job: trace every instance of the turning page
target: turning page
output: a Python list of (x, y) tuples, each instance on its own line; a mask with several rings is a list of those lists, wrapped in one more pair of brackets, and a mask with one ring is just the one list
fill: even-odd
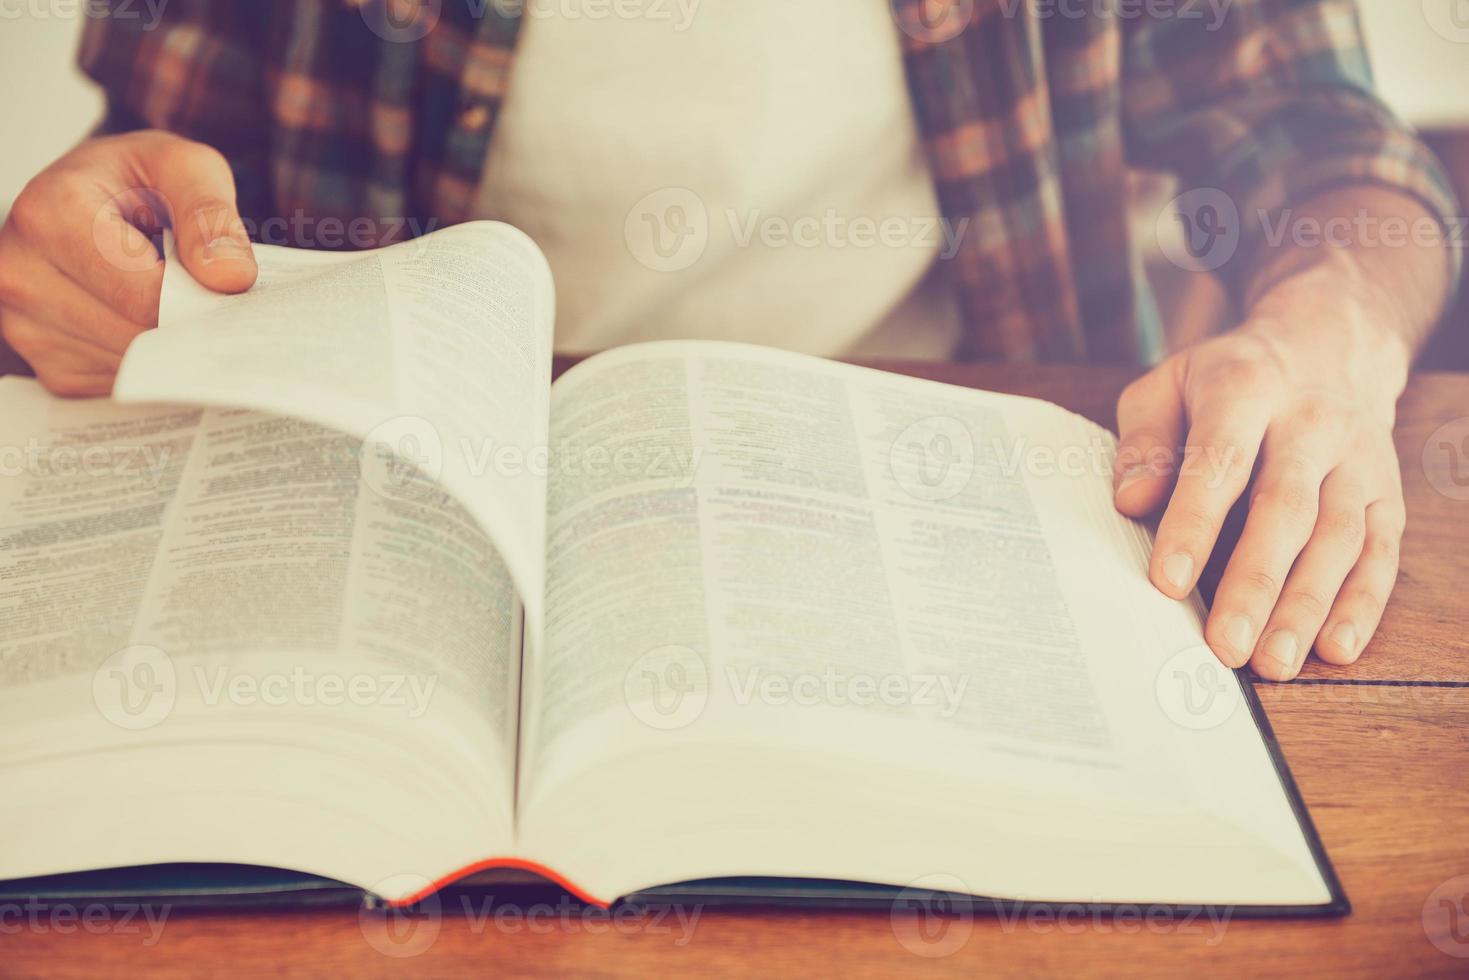
[[(53, 400), (33, 381), (0, 380), (5, 444), (30, 447), (31, 465), (0, 489), (0, 706), (12, 739), (3, 820), (27, 846), (0, 855), (8, 876), (153, 862), (220, 861), (292, 867), (400, 898), (484, 855), (512, 852), (522, 616), (540, 616), (545, 471), (496, 468), (495, 452), (545, 445), (553, 304), (548, 270), (536, 247), (510, 227), (479, 222), (371, 253), (326, 254), (259, 246), (260, 282), (241, 296), (210, 294), (169, 261), (158, 329), (141, 335), (126, 354), (113, 401)], [(108, 811), (112, 833), (98, 836), (91, 821)]]
[(137, 337), (124, 358), (113, 394), (119, 402), (161, 402), (240, 407), (304, 419), (364, 440), (382, 456), (379, 482), (398, 484), (414, 478), (448, 489), (493, 539), (519, 587), (532, 628), (541, 620), (546, 470), (533, 462), (535, 449), (546, 446), (554, 303), (550, 272), (541, 253), (524, 234), (502, 223), (470, 222), (373, 252), (329, 253), (256, 245), (261, 278), (249, 292), (234, 296), (215, 295), (192, 280), (179, 262), (168, 262), (158, 329)]

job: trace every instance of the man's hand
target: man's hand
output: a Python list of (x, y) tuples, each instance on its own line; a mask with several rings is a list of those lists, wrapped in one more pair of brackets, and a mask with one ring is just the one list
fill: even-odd
[[(1399, 467), (1392, 436), (1396, 402), (1405, 385), (1414, 350), (1436, 317), (1448, 287), (1443, 248), (1418, 250), (1323, 247), (1273, 256), (1259, 297), (1240, 328), (1177, 354), (1125, 389), (1117, 408), (1121, 435), (1115, 478), (1116, 506), (1124, 513), (1139, 518), (1164, 508), (1148, 573), (1156, 588), (1182, 600), (1194, 589), (1232, 504), (1251, 486), (1245, 525), (1220, 581), (1206, 627), (1206, 640), (1222, 661), (1233, 668), (1248, 663), (1267, 680), (1289, 680), (1297, 675), (1312, 647), (1329, 664), (1352, 664), (1373, 635), (1396, 578), (1405, 514)], [(1321, 199), (1319, 210), (1345, 214), (1365, 201), (1380, 210), (1406, 207), (1411, 217), (1427, 214), (1396, 195), (1364, 190), (1360, 195)]]
[(167, 225), (175, 230), (182, 261), (195, 278), (216, 292), (243, 292), (253, 284), (258, 270), (237, 208), (233, 176), (225, 159), (211, 147), (158, 131), (89, 140), (47, 168), (26, 186), (0, 232), (0, 336), (33, 367), (40, 382), (53, 393), (72, 396), (108, 395), (123, 353), (136, 334), (156, 325), (164, 266), (150, 238)]

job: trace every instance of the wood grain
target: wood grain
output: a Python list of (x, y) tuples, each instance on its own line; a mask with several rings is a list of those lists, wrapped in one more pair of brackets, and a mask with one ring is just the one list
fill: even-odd
[[(1401, 407), (1398, 443), (1411, 515), (1399, 588), (1376, 642), (1358, 665), (1343, 669), (1310, 664), (1304, 676), (1319, 683), (1261, 686), (1263, 700), (1309, 808), (1356, 910), (1348, 920), (1324, 922), (1073, 920), (1066, 923), (967, 917), (962, 909), (934, 922), (926, 943), (905, 909), (871, 913), (684, 910), (685, 919), (588, 920), (555, 909), (511, 909), (500, 917), (450, 902), (396, 944), (384, 939), (382, 918), (343, 910), (239, 914), (172, 912), (152, 945), (146, 929), (55, 930), (0, 916), (0, 976), (185, 976), (275, 973), (281, 976), (413, 974), (437, 976), (489, 970), (517, 975), (775, 974), (1028, 976), (1039, 973), (1173, 977), (1194, 970), (1227, 975), (1356, 976), (1469, 976), (1469, 688), (1431, 686), (1433, 682), (1469, 682), (1469, 644), (1464, 635), (1464, 584), (1469, 578), (1469, 504), (1444, 493), (1450, 459), (1423, 451), (1436, 428), (1469, 414), (1469, 378), (1450, 375), (1415, 376)], [(1056, 400), (1107, 425), (1127, 372), (1058, 366), (900, 366), (911, 374)], [(380, 949), (417, 954), (394, 958)]]

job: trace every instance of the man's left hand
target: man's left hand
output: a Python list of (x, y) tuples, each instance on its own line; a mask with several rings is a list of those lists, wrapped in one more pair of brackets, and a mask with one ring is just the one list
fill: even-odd
[(1241, 328), (1174, 355), (1123, 391), (1118, 410), (1121, 441), (1115, 478), (1117, 508), (1129, 516), (1144, 517), (1165, 505), (1148, 574), (1163, 593), (1182, 600), (1193, 591), (1230, 509), (1251, 485), (1246, 522), (1217, 589), (1204, 634), (1212, 650), (1231, 668), (1248, 664), (1267, 680), (1289, 680), (1298, 674), (1311, 648), (1330, 664), (1352, 664), (1373, 635), (1396, 579), (1405, 515), (1400, 472), (1392, 436), (1396, 401), (1405, 384), (1412, 351), (1397, 331), (1381, 323), (1393, 314), (1370, 296), (1343, 286), (1332, 264), (1288, 278), (1260, 299)]

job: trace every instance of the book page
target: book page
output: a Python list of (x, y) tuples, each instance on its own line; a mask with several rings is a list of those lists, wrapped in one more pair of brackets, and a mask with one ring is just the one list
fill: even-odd
[[(474, 518), (441, 489), (415, 482), (389, 494), (361, 473), (361, 441), (317, 424), (247, 410), (54, 399), (32, 380), (0, 379), (0, 715), (5, 718), (8, 752), (0, 767), (0, 821), (12, 830), (13, 846), (0, 848), (0, 875), (7, 877), (163, 861), (222, 861), (280, 866), (322, 874), (391, 895), (450, 873), (474, 858), (511, 850), (521, 623), (511, 575)], [(109, 833), (95, 833), (98, 812), (109, 813)]]
[[(1111, 508), (1112, 435), (1048, 403), (955, 388), (743, 345), (665, 342), (600, 354), (567, 373), (554, 387), (552, 439), (558, 453), (549, 491), (546, 642), (527, 660), (520, 816), (521, 844), (597, 894), (696, 877), (760, 874), (855, 878), (905, 885), (930, 872), (951, 875), (973, 893), (1058, 900), (1325, 902), (1329, 897), (1232, 673), (1218, 671), (1219, 692), (1237, 708), (1215, 726), (1196, 726), (1159, 692), (1175, 668), (1204, 668), (1199, 608), (1163, 598), (1146, 580), (1147, 533)], [(595, 836), (566, 817), (591, 806), (605, 817)]]
[(535, 450), (546, 445), (554, 299), (549, 270), (536, 245), (512, 227), (492, 222), (471, 222), (375, 251), (333, 254), (256, 245), (261, 277), (253, 289), (237, 296), (214, 295), (192, 280), (179, 262), (168, 263), (158, 329), (139, 336), (124, 358), (113, 396), (120, 402), (171, 402), (247, 408), (304, 419), (368, 441), (370, 478), (384, 484), (403, 482), (405, 468), (448, 489), (495, 542), (521, 592), (532, 627), (542, 618), (545, 470), (535, 462)]

